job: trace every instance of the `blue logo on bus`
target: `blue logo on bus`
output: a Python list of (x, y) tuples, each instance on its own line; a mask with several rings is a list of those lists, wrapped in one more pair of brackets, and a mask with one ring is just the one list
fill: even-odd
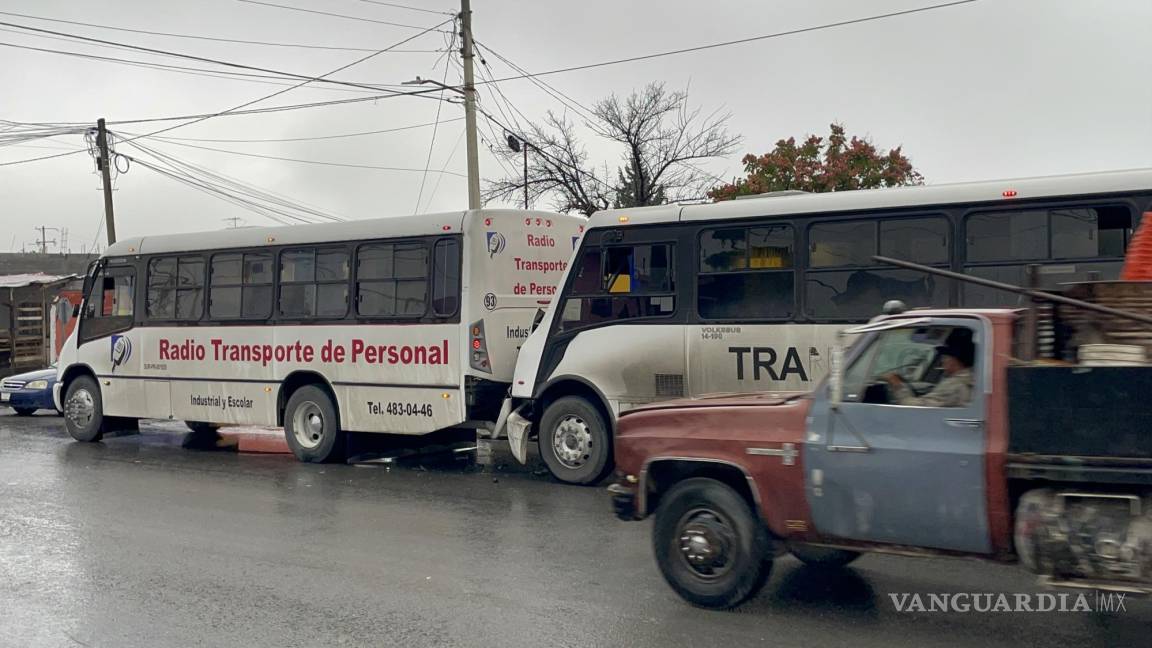
[(118, 367), (123, 365), (130, 357), (132, 352), (132, 344), (129, 338), (123, 335), (112, 335), (110, 341), (110, 358), (112, 366), (112, 373)]
[(506, 239), (500, 232), (487, 232), (487, 247), (491, 258), (500, 253), (506, 248)]

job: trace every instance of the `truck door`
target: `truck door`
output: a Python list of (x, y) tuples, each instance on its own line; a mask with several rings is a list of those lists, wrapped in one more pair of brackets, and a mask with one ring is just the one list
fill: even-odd
[[(926, 547), (976, 553), (991, 552), (987, 518), (985, 470), (986, 349), (991, 331), (981, 320), (957, 318), (920, 318), (905, 325), (872, 332), (854, 348), (843, 375), (841, 403), (831, 408), (831, 388), (817, 390), (805, 445), (805, 488), (816, 529), (823, 535), (862, 541)], [(933, 391), (945, 378), (943, 355), (948, 353), (948, 340), (968, 337), (974, 346), (974, 365), (970, 369), (972, 391), (966, 402), (940, 406), (936, 397), (949, 391), (955, 380), (938, 391)], [(898, 373), (914, 394), (930, 396), (925, 404), (905, 400), (903, 406), (882, 376)]]

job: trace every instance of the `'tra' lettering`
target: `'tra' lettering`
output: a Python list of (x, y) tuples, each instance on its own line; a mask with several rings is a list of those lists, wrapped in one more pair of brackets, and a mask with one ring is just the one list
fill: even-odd
[(761, 372), (766, 373), (769, 379), (775, 381), (786, 380), (791, 373), (797, 375), (803, 382), (809, 379), (800, 359), (799, 353), (795, 347), (787, 347), (782, 365), (777, 370), (776, 363), (779, 357), (775, 349), (768, 347), (729, 347), (729, 352), (735, 354), (737, 380), (745, 380), (746, 366), (745, 355), (751, 356), (752, 372), (752, 379), (757, 381), (761, 380)]

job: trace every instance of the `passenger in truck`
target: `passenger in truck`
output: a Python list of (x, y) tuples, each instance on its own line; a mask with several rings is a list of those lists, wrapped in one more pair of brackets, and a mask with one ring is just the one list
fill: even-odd
[[(901, 405), (931, 407), (962, 407), (970, 403), (973, 387), (973, 375), (971, 370), (975, 356), (975, 347), (968, 332), (959, 328), (951, 334), (944, 345), (936, 348), (943, 371), (943, 379), (929, 392), (922, 396), (917, 396), (898, 373), (892, 373), (885, 376), (891, 395), (891, 402)], [(968, 335), (956, 335), (964, 332)]]

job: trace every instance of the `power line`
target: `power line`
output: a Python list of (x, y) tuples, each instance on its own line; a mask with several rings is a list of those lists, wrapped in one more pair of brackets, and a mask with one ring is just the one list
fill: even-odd
[(493, 83), (539, 77), (635, 62), (759, 41), (812, 32), (936, 10), (976, 2), (980, 0), (956, 0), (956, 1), (899, 11), (784, 31), (752, 37), (642, 55), (533, 73), (526, 73), (479, 83)]
[[(417, 202), (413, 214), (418, 213), (427, 179), (436, 140), (440, 120), (441, 110), (443, 106), (443, 102), (439, 102), (437, 106), (433, 129), (430, 141), (429, 148), (418, 194)], [(443, 77), (441, 82), (441, 86), (445, 86), (452, 60), (449, 55), (445, 61)], [(454, 36), (447, 49), (450, 51), (455, 40)], [(443, 98), (443, 88), (439, 97)]]
[[(363, 48), (292, 43), (247, 40), (186, 34), (120, 27), (109, 25), (68, 20), (18, 13), (0, 11), (0, 15), (4, 15), (54, 23), (67, 24), (116, 31), (174, 38), (264, 46), (339, 51), (359, 51), (366, 52), (377, 51), (372, 48)], [(395, 52), (412, 53), (435, 53), (437, 50), (394, 50)]]
[[(244, 152), (166, 140), (160, 140), (167, 144), (246, 157), (266, 159), (324, 166), (407, 172), (423, 172), (427, 173), (427, 169), (404, 167), (396, 167), (351, 163), (293, 158)], [(445, 172), (452, 175), (465, 176), (454, 172)], [(148, 136), (136, 135), (134, 139)]]
[[(449, 19), (424, 31), (404, 39), (386, 48), (358, 59), (313, 79), (307, 79), (293, 86), (238, 105), (220, 112), (207, 114), (193, 118), (189, 121), (160, 129), (149, 133), (131, 138), (125, 141), (130, 141), (144, 137), (149, 137), (197, 123), (216, 117), (233, 113), (265, 100), (281, 95), (311, 82), (344, 70), (404, 44), (422, 36), (426, 33), (454, 21)], [(76, 151), (22, 160), (0, 163), (0, 167), (15, 165), (72, 155), (81, 151)], [(404, 96), (411, 93), (393, 93), (384, 97)]]
[[(219, 139), (197, 138), (163, 137), (153, 138), (162, 141), (187, 141), (225, 143), (264, 143), (287, 142), (314, 141), (337, 139), (381, 134), (404, 131), (433, 126), (435, 122), (428, 122), (406, 126), (377, 130), (323, 136), (288, 138), (250, 139)], [(441, 120), (440, 124), (462, 121), (463, 117)]]
[[(283, 77), (212, 70), (204, 68), (195, 68), (112, 57), (108, 57), (86, 53), (61, 50), (0, 42), (0, 46), (75, 57), (103, 62), (153, 69), (160, 71), (227, 80), (283, 86), (291, 85), (291, 83), (281, 83), (263, 79), (287, 79), (291, 77)], [(322, 90), (352, 92), (378, 92), (379, 89), (371, 90), (365, 89), (325, 86), (317, 89)], [(0, 31), (13, 31), (1, 29)]]
[(239, 202), (250, 211), (253, 206), (267, 217), (278, 222), (284, 222), (268, 214), (273, 213), (297, 222), (310, 223), (309, 216), (331, 221), (344, 221), (345, 219), (296, 200), (229, 176), (186, 161), (133, 141), (130, 145), (153, 157), (177, 178), (234, 203)]
[[(296, 79), (348, 86), (376, 91), (381, 91), (380, 87), (371, 85), (323, 78), (335, 72), (316, 77), (227, 61), (194, 55), (123, 43), (23, 25), (0, 21), (0, 25), (33, 32), (55, 35), (82, 41), (114, 46), (164, 56), (179, 58), (228, 67), (263, 72)], [(449, 19), (437, 25), (428, 28), (416, 35), (403, 41), (405, 43), (432, 31), (438, 31), (438, 28), (453, 21)], [(390, 49), (378, 50), (357, 62), (368, 59), (391, 50)], [(343, 67), (336, 71), (347, 69)]]
[[(439, 91), (433, 88), (392, 94), (371, 96), (287, 105), (248, 110), (236, 110), (220, 116), (240, 116), (306, 109), (383, 100), (403, 96), (421, 96), (435, 93)], [(206, 114), (199, 114), (114, 121), (109, 121), (108, 125), (122, 125), (161, 122), (162, 121), (177, 121), (197, 118)]]
[(358, 0), (365, 3), (391, 7), (433, 14), (448, 15), (455, 15), (455, 12), (445, 11), (440, 11), (400, 4), (390, 2), (386, 2), (378, 0)]
[(363, 17), (302, 8), (266, 2), (259, 0), (236, 0), (239, 2), (276, 8), (312, 14), (322, 15), (358, 21), (412, 29), (425, 29), (420, 26), (385, 21)]
[(446, 174), (445, 171), (455, 156), (464, 138), (466, 132), (463, 128), (442, 168), (426, 204), (426, 208), (429, 208), (433, 201), (441, 182)]
[[(583, 104), (544, 81), (537, 79), (529, 72), (494, 50), (485, 44), (477, 43), (477, 46), (491, 54), (518, 73), (523, 74), (542, 90), (565, 106), (587, 118), (594, 117), (593, 111)], [(489, 78), (495, 79), (485, 58), (481, 58), (481, 62), (489, 71)], [(492, 84), (497, 88), (495, 80)]]

